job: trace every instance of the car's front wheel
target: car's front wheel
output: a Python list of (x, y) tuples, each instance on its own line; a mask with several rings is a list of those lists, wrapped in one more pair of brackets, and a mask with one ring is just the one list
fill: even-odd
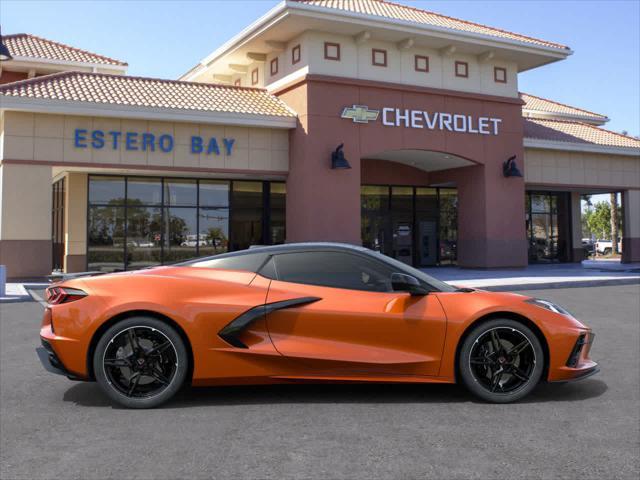
[(155, 318), (139, 316), (128, 318), (110, 327), (99, 340), (93, 356), (93, 364), (96, 381), (109, 397), (118, 403), (129, 408), (153, 408), (169, 400), (180, 388), (184, 382), (188, 371), (188, 354), (182, 339), (175, 329), (166, 323)]
[(480, 324), (467, 335), (460, 350), (459, 359), (459, 371), (461, 380), (470, 391), (483, 400), (496, 403), (506, 403), (518, 400), (530, 393), (540, 381), (544, 368), (544, 354), (539, 339), (528, 327), (519, 322), (509, 319), (495, 319)]

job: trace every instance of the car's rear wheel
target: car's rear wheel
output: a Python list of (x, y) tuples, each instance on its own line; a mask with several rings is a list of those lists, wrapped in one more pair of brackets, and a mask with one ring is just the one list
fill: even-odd
[(528, 327), (519, 322), (509, 319), (495, 319), (482, 323), (474, 328), (465, 339), (460, 351), (459, 360), (460, 377), (468, 389), (483, 400), (496, 403), (506, 403), (518, 400), (530, 393), (540, 381), (544, 368), (544, 354), (539, 339)]
[(125, 407), (132, 408), (150, 408), (158, 406), (173, 397), (183, 384), (188, 370), (188, 355), (183, 341), (179, 334), (168, 324), (155, 318), (138, 316), (126, 319), (110, 327), (99, 340), (94, 353), (93, 362), (96, 381), (109, 397)]

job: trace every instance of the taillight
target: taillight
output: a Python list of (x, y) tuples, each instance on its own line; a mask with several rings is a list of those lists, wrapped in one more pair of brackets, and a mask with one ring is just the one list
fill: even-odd
[(72, 302), (81, 299), (87, 295), (87, 293), (79, 289), (70, 288), (66, 287), (50, 287), (46, 289), (47, 298), (47, 302), (52, 305)]

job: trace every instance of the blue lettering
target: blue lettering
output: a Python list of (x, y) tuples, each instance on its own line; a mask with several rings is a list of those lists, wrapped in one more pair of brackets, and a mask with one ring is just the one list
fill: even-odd
[(191, 153), (194, 154), (198, 154), (202, 152), (203, 150), (203, 141), (201, 137), (197, 136), (192, 136), (191, 139)]
[(104, 132), (100, 130), (94, 130), (91, 135), (92, 139), (92, 144), (91, 142), (92, 147), (96, 149), (100, 149), (104, 147), (105, 142), (104, 141)]
[(87, 130), (85, 129), (76, 129), (75, 132), (74, 142), (74, 146), (77, 148), (87, 148), (87, 144), (85, 143), (86, 139)]
[(223, 141), (226, 151), (226, 155), (231, 155), (232, 153), (232, 147), (234, 146), (235, 140), (236, 139), (230, 139), (224, 138)]
[(142, 136), (142, 150), (146, 152), (147, 148), (151, 151), (155, 151), (155, 142), (154, 144), (155, 139), (154, 135), (149, 133), (143, 133)]
[(173, 148), (173, 145), (174, 141), (172, 136), (165, 134), (159, 137), (159, 149), (166, 153), (170, 152)]
[(126, 135), (126, 150), (138, 150), (138, 143), (137, 145), (138, 139), (138, 133), (134, 132), (127, 132)]
[(212, 137), (209, 142), (207, 153), (208, 155), (214, 152), (219, 156), (220, 152), (217, 141), (215, 137)]
[(114, 149), (118, 149), (118, 140), (121, 135), (121, 132), (115, 131), (110, 131), (109, 133), (112, 137), (112, 148)]

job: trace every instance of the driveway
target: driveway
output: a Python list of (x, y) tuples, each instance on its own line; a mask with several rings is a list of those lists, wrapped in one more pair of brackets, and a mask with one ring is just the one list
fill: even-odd
[(489, 405), (474, 400), (461, 387), (442, 385), (301, 385), (211, 388), (186, 391), (162, 409), (147, 411), (116, 409), (92, 383), (75, 383), (43, 371), (35, 355), (42, 306), (35, 302), (0, 304), (0, 477), (4, 479), (79, 478), (85, 479), (124, 478), (368, 478), (637, 478), (640, 468), (638, 453), (640, 446), (640, 285), (622, 285), (601, 287), (537, 290), (531, 294), (560, 303), (598, 332), (591, 356), (602, 364), (599, 375), (570, 385), (540, 385), (532, 396), (515, 405)]

